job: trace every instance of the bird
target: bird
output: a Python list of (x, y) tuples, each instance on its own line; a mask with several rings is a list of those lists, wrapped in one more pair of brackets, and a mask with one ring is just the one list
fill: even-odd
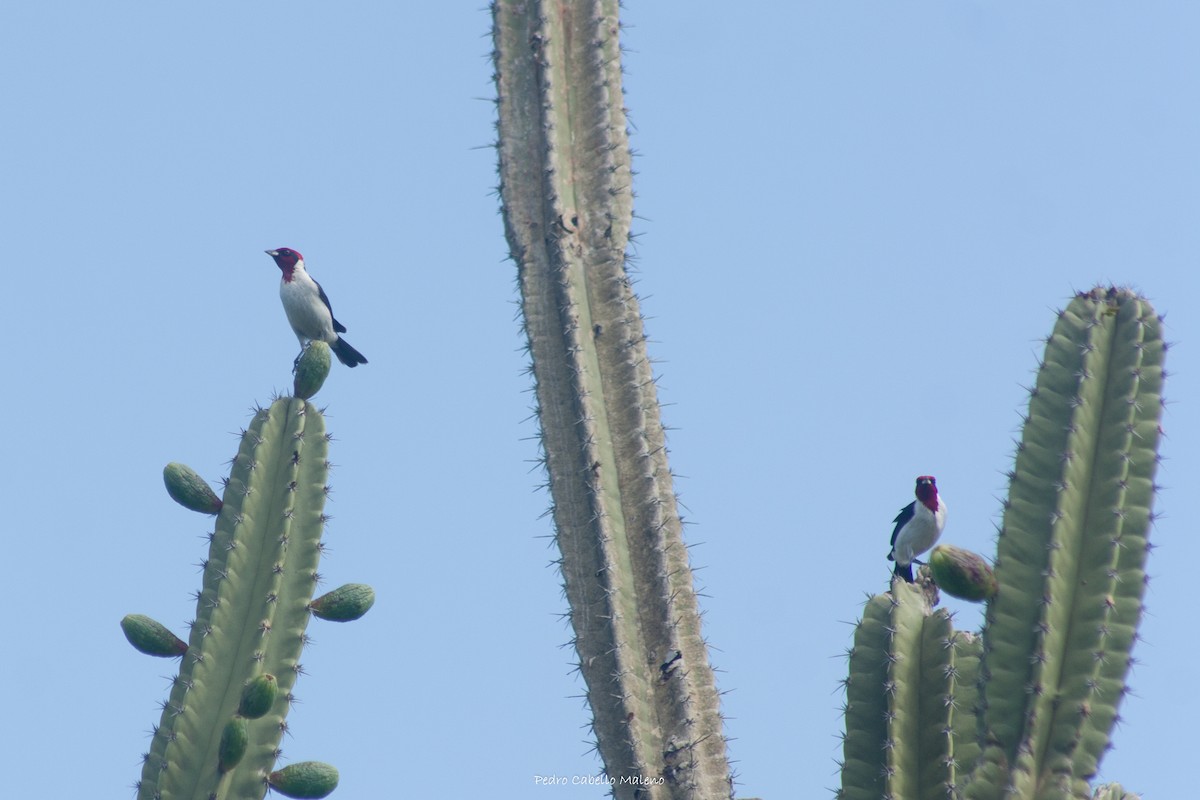
[(911, 584), (914, 580), (911, 563), (920, 563), (915, 558), (933, 547), (944, 529), (946, 516), (946, 504), (940, 497), (934, 476), (923, 475), (916, 478), (915, 494), (917, 499), (904, 507), (894, 519), (895, 526), (891, 539), (892, 548), (887, 558), (895, 562), (894, 573)]
[[(311, 341), (322, 341), (328, 344), (341, 363), (351, 368), (368, 362), (364, 356), (338, 335), (348, 330), (333, 315), (330, 301), (321, 286), (306, 271), (302, 254), (294, 249), (284, 247), (265, 251), (281, 270), (280, 297), (288, 320), (302, 347), (301, 356)], [(299, 363), (299, 355), (294, 364)]]

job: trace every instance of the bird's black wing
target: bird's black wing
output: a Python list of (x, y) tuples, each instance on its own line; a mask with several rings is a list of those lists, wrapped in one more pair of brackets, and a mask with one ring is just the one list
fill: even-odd
[(320, 284), (314, 278), (313, 282), (317, 286), (319, 294), (321, 300), (329, 311), (331, 315), (333, 326), (335, 332), (347, 332), (347, 328), (338, 321), (333, 316), (331, 304), (326, 294)]
[[(891, 539), (890, 544), (894, 547), (897, 538), (900, 531), (906, 523), (912, 519), (915, 514), (915, 510), (916, 500), (903, 508), (894, 520), (895, 526)], [(889, 552), (889, 560), (893, 557)]]

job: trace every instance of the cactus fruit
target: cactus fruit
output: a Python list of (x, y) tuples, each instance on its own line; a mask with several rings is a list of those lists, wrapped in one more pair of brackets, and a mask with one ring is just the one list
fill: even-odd
[(235, 716), (225, 725), (218, 749), (218, 772), (224, 774), (239, 764), (245, 754), (249, 743), (246, 719), (240, 716)]
[(187, 652), (188, 646), (165, 626), (153, 619), (144, 615), (130, 614), (123, 618), (120, 624), (127, 639), (135, 648), (144, 654), (161, 657), (173, 657), (182, 655)]
[(306, 400), (311, 398), (320, 390), (330, 371), (332, 362), (331, 349), (324, 341), (313, 340), (303, 351), (296, 365), (294, 376), (294, 393), (295, 397)]
[(942, 544), (935, 547), (929, 555), (929, 566), (933, 578), (939, 588), (954, 597), (974, 602), (988, 600), (995, 596), (998, 586), (993, 570), (983, 557), (968, 550), (951, 545)]
[(347, 584), (321, 596), (310, 604), (310, 609), (315, 616), (328, 621), (345, 622), (359, 619), (371, 608), (375, 600), (374, 590), (366, 584)]
[[(916, 602), (902, 586), (870, 600), (856, 636), (848, 683), (842, 798), (947, 795), (972, 800), (1020, 798), (1086, 798), (1115, 721), (1140, 617), (1160, 430), (1164, 352), (1160, 319), (1145, 299), (1128, 290), (1102, 287), (1078, 295), (1059, 316), (1040, 369), (1010, 481), (994, 574), (989, 580), (982, 558), (948, 546), (936, 547), (929, 564), (939, 585), (948, 592), (989, 597), (982, 639), (945, 637), (955, 645), (939, 656), (911, 632), (919, 616), (924, 627), (931, 615), (901, 614)], [(1117, 784), (1096, 789), (1096, 798), (1130, 798)], [(951, 750), (939, 750), (935, 729), (949, 733)], [(919, 689), (906, 671), (913, 661), (921, 663)], [(933, 710), (939, 702), (955, 712), (947, 721), (938, 718)], [(941, 687), (939, 674), (957, 676), (957, 690)], [(921, 759), (905, 760), (911, 742), (918, 742)], [(906, 732), (901, 726), (909, 718), (921, 720), (921, 727)]]
[(278, 684), (274, 675), (266, 673), (257, 676), (248, 681), (244, 686), (238, 708), (238, 714), (249, 719), (257, 719), (265, 715), (274, 705), (278, 692)]
[(215, 515), (221, 510), (222, 502), (210, 487), (194, 470), (183, 464), (172, 462), (165, 466), (163, 475), (168, 494), (178, 503), (191, 510), (206, 514)]
[(290, 765), (269, 775), (268, 781), (272, 789), (287, 797), (299, 800), (318, 800), (327, 796), (337, 787), (339, 778), (338, 771), (330, 765), (321, 762), (307, 761)]

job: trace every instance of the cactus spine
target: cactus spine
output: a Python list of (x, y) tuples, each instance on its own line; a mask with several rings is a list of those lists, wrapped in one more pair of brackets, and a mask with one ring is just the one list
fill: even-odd
[[(320, 556), (328, 473), (328, 439), (322, 414), (304, 398), (284, 397), (257, 411), (249, 428), (244, 432), (219, 507), (189, 641), (142, 769), (138, 800), (239, 800), (264, 797), (277, 756), (300, 664)], [(216, 504), (191, 502), (201, 495), (194, 472), (173, 463), (164, 473), (170, 494), (188, 507), (210, 513)], [(160, 625), (132, 614), (121, 623), (132, 643), (144, 651), (170, 651)], [(350, 609), (341, 613), (346, 620), (363, 615), (374, 598), (371, 588), (356, 584)], [(320, 385), (321, 348), (309, 348), (300, 363), (310, 387)], [(321, 773), (320, 797), (336, 787), (336, 769), (308, 761), (304, 771)], [(330, 361), (324, 352), (324, 372)]]
[(622, 98), (617, 2), (500, 2), (493, 3), (496, 80), (498, 89), (500, 186), (507, 237), (518, 271), (525, 327), (532, 355), (540, 423), (562, 569), (581, 670), (587, 685), (597, 745), (617, 798), (727, 797), (731, 790), (716, 687), (702, 635), (696, 597), (682, 535), (641, 316), (624, 267), (632, 212), (631, 163)]
[[(1159, 319), (1147, 300), (1127, 290), (1099, 288), (1077, 296), (1061, 314), (1049, 338), (1010, 480), (995, 569), (998, 590), (988, 604), (979, 660), (978, 700), (965, 705), (964, 696), (939, 685), (931, 675), (916, 691), (908, 691), (902, 665), (921, 662), (921, 669), (970, 674), (954, 665), (956, 647), (932, 662), (927, 640), (917, 640), (900, 612), (924, 601), (912, 587), (896, 584), (888, 594), (872, 598), (858, 628), (848, 680), (843, 798), (964, 796), (976, 800), (1011, 798), (1086, 798), (1115, 722), (1140, 618), (1156, 465), (1165, 349)], [(943, 756), (910, 720), (930, 712), (940, 701), (960, 712), (946, 723), (952, 749)], [(1129, 797), (1116, 785), (1097, 788), (1097, 796)], [(922, 748), (923, 758), (907, 760), (903, 741)], [(929, 606), (908, 616), (930, 620)], [(872, 756), (874, 744), (885, 753)]]

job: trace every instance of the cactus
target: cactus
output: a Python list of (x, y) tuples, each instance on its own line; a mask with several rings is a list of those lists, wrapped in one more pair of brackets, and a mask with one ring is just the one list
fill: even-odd
[[(328, 472), (328, 441), (322, 414), (304, 398), (284, 397), (257, 411), (235, 457), (213, 533), (188, 645), (144, 762), (138, 800), (157, 798), (263, 798), (277, 757), (297, 677), (320, 555)], [(180, 503), (195, 508), (192, 497), (201, 496), (191, 470), (170, 464), (167, 475), (184, 475), (189, 489)], [(121, 623), (133, 643), (131, 631), (158, 631), (133, 614)], [(302, 359), (298, 373), (320, 385)], [(304, 358), (320, 359), (321, 348), (309, 348)], [(201, 503), (197, 510), (207, 511), (212, 505)]]
[[(1117, 715), (1141, 609), (1157, 454), (1165, 346), (1159, 319), (1147, 300), (1126, 289), (1099, 288), (1077, 296), (1060, 315), (1047, 344), (1010, 480), (994, 575), (998, 589), (989, 601), (981, 640), (954, 632), (943, 614), (932, 610), (931, 589), (894, 583), (890, 592), (871, 599), (856, 632), (847, 687), (842, 797), (965, 797), (974, 800), (1009, 798), (1087, 798)], [(1117, 785), (1096, 788), (1095, 797), (1132, 797)], [(978, 696), (964, 684), (978, 669)]]
[(498, 108), (500, 194), (510, 253), (517, 264), (525, 330), (532, 356), (544, 462), (548, 472), (556, 536), (581, 672), (586, 683), (597, 747), (616, 798), (729, 797), (730, 777), (716, 687), (701, 630), (697, 600), (682, 534), (641, 316), (624, 264), (632, 215), (631, 162), (622, 100), (618, 0), (569, 3), (501, 0), (492, 4)]
[[(617, 800), (730, 796), (730, 778), (717, 694), (701, 631), (638, 303), (624, 267), (632, 210), (631, 165), (622, 100), (618, 0), (496, 0), (492, 6), (498, 117), (499, 191), (510, 254), (516, 263), (561, 570), (598, 750)], [(898, 584), (870, 601), (855, 635), (848, 678), (842, 797), (1087, 797), (1115, 719), (1140, 611), (1158, 434), (1163, 351), (1158, 319), (1146, 300), (1127, 290), (1103, 288), (1079, 295), (1062, 314), (1049, 341), (1015, 465), (994, 574), (981, 558), (945, 547), (933, 566), (950, 591), (989, 603), (983, 635), (955, 631), (925, 568), (918, 585)], [(1115, 786), (1096, 789), (1096, 797), (1127, 796)]]

